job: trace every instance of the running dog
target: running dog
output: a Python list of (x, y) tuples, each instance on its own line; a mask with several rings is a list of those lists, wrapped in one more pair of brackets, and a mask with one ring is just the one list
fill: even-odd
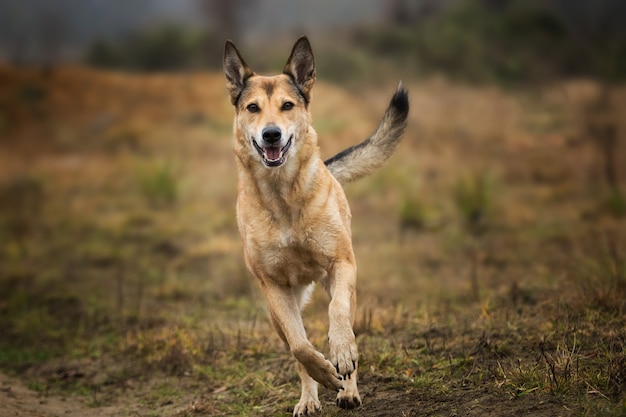
[[(356, 267), (351, 238), (351, 212), (341, 184), (366, 176), (381, 166), (395, 150), (405, 129), (409, 108), (407, 91), (399, 84), (381, 121), (370, 137), (325, 161), (321, 159), (309, 109), (312, 88), (316, 78), (314, 57), (308, 38), (302, 37), (296, 42), (281, 75), (259, 76), (249, 68), (232, 42), (226, 41), (223, 64), (231, 103), (234, 107), (234, 150), (238, 175), (237, 222), (243, 245), (246, 265), (259, 282), (269, 308), (269, 315), (274, 327), (297, 361), (297, 369), (301, 382), (301, 398), (294, 408), (293, 416), (313, 415), (321, 410), (318, 394), (318, 383), (338, 392), (336, 403), (340, 408), (351, 409), (362, 405), (357, 386), (358, 351), (353, 330), (356, 305)], [(322, 282), (330, 296), (328, 337), (330, 360), (316, 350), (307, 338), (300, 311), (308, 300), (315, 282)]]

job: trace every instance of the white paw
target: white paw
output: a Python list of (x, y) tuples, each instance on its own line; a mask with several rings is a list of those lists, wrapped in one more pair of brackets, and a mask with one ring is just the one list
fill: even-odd
[(349, 393), (344, 390), (339, 392), (337, 396), (336, 402), (337, 406), (343, 409), (353, 409), (359, 407), (362, 403), (360, 396), (358, 392), (354, 393)]
[(294, 417), (307, 416), (311, 416), (315, 415), (321, 411), (321, 405), (319, 401), (312, 399), (307, 399), (305, 400), (301, 399), (294, 408), (293, 415)]
[(298, 349), (292, 351), (297, 360), (302, 364), (310, 377), (327, 388), (338, 391), (338, 390), (342, 389), (342, 382), (339, 375), (335, 371), (335, 367), (330, 361), (326, 360), (322, 354), (311, 348), (306, 347)]
[(329, 340), (331, 361), (335, 367), (338, 375), (346, 378), (354, 372), (356, 368), (358, 360), (358, 349), (353, 336), (352, 336), (351, 340), (347, 340), (339, 343), (333, 340)]
[(343, 382), (344, 389), (339, 392), (336, 399), (336, 403), (338, 407), (345, 409), (353, 409), (359, 407), (362, 403), (361, 398), (358, 391), (357, 384), (357, 371), (355, 370), (352, 374), (346, 377)]

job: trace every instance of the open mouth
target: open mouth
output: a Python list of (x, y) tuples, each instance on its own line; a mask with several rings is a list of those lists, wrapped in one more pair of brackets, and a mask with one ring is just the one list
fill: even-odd
[(292, 143), (293, 136), (291, 136), (286, 144), (282, 148), (279, 146), (266, 146), (262, 147), (257, 144), (256, 140), (253, 139), (252, 142), (255, 148), (259, 153), (262, 159), (264, 164), (268, 167), (276, 167), (280, 166), (284, 163), (286, 159), (286, 155)]

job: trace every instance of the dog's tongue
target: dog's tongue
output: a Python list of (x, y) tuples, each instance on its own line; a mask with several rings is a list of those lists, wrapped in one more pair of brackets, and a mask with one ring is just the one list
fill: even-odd
[(264, 149), (266, 157), (269, 160), (275, 160), (279, 159), (281, 150), (280, 147), (267, 147)]

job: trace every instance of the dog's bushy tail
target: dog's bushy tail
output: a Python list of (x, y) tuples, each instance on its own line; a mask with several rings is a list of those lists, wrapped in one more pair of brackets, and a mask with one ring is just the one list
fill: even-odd
[(325, 165), (334, 177), (342, 184), (359, 179), (370, 174), (382, 166), (395, 150), (401, 138), (406, 127), (409, 108), (408, 93), (400, 82), (384, 115), (373, 133), (365, 140), (359, 144), (346, 149), (325, 161)]

